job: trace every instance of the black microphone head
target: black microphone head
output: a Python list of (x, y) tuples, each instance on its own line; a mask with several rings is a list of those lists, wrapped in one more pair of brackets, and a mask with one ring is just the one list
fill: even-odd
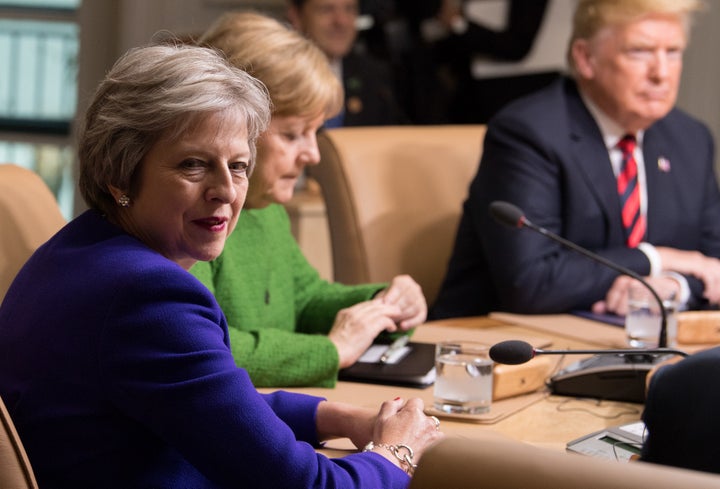
[(497, 221), (502, 224), (512, 227), (522, 227), (524, 222), (524, 212), (516, 206), (508, 202), (502, 201), (494, 201), (490, 204), (489, 209), (490, 215)]
[(532, 345), (526, 342), (517, 340), (509, 340), (495, 344), (490, 348), (489, 353), (490, 358), (494, 361), (501, 364), (513, 365), (525, 363), (532, 359), (535, 355), (535, 350)]

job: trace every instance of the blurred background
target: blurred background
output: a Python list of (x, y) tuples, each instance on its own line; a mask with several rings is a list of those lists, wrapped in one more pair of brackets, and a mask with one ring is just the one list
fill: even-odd
[[(223, 11), (249, 9), (258, 10), (285, 20), (286, 0), (0, 0), (0, 162), (12, 162), (31, 169), (40, 174), (56, 196), (66, 218), (70, 219), (85, 208), (75, 193), (73, 133), (77, 114), (82, 114), (97, 84), (118, 56), (131, 47), (146, 44), (158, 35), (197, 36)], [(720, 59), (715, 51), (720, 44), (720, 3), (707, 2), (708, 9), (696, 19), (690, 44), (685, 57), (685, 67), (678, 105), (708, 124), (717, 139), (720, 135)], [(564, 67), (565, 50), (574, 0), (549, 0), (542, 24), (530, 53), (518, 62), (491, 63), (479, 55), (472, 62), (472, 76), (480, 79), (496, 73), (536, 68), (560, 72)], [(358, 23), (361, 46), (379, 56), (392, 57), (393, 40), (404, 26), (393, 19), (395, 3), (391, 0), (360, 0), (361, 14)], [(466, 2), (465, 11), (471, 20), (490, 25), (501, 23), (507, 0), (477, 0)]]

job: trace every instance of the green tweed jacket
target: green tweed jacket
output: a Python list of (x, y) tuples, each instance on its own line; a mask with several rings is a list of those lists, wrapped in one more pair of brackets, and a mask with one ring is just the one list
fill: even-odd
[(326, 335), (332, 326), (336, 313), (341, 309), (370, 298), (388, 284), (367, 284), (352, 286), (328, 282), (320, 278), (318, 273), (307, 261), (291, 233), (289, 218), (283, 206), (274, 204), (262, 209), (243, 209), (236, 228), (228, 240), (222, 254), (213, 262), (199, 262), (190, 271), (214, 293), (228, 320), (232, 353), (238, 366), (246, 369), (255, 385), (259, 387), (319, 386), (330, 387), (336, 384), (339, 360), (336, 349)]

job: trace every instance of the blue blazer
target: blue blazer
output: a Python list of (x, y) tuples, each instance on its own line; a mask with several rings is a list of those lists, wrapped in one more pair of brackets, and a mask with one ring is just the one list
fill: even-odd
[[(556, 313), (589, 308), (595, 301), (602, 300), (618, 273), (529, 230), (509, 229), (494, 221), (488, 214), (489, 204), (496, 200), (508, 201), (522, 208), (531, 221), (642, 275), (649, 274), (650, 265), (642, 251), (625, 247), (615, 179), (600, 130), (582, 101), (574, 81), (566, 77), (544, 89), (509, 105), (489, 123), (478, 173), (470, 185), (447, 274), (430, 316), (436, 318), (485, 314), (499, 310), (522, 313)], [(675, 109), (646, 130), (643, 145), (647, 179), (648, 208), (646, 241), (654, 245), (699, 251), (709, 256), (720, 257), (720, 194), (714, 172), (714, 144), (710, 133), (704, 124)], [(689, 277), (695, 305), (702, 301), (702, 282)]]
[(35, 469), (40, 487), (167, 488), (274, 487), (406, 487), (409, 478), (403, 471), (376, 453), (358, 453), (337, 462), (317, 453), (315, 413), (320, 398), (282, 392), (260, 396), (245, 371), (236, 367), (230, 351), (226, 321), (212, 294), (189, 273), (108, 222), (95, 211), (89, 211), (69, 223), (35, 253), (17, 276), (0, 309), (0, 391)]

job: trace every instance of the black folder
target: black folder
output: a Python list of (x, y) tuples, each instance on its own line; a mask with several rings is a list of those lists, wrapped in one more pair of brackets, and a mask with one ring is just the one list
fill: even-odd
[[(395, 363), (383, 363), (379, 361), (364, 361), (360, 360), (351, 366), (339, 371), (339, 380), (414, 387), (423, 388), (433, 384), (435, 380), (435, 344), (430, 343), (410, 342), (406, 345), (407, 353)], [(371, 348), (381, 345), (387, 348), (390, 344), (376, 343)]]

